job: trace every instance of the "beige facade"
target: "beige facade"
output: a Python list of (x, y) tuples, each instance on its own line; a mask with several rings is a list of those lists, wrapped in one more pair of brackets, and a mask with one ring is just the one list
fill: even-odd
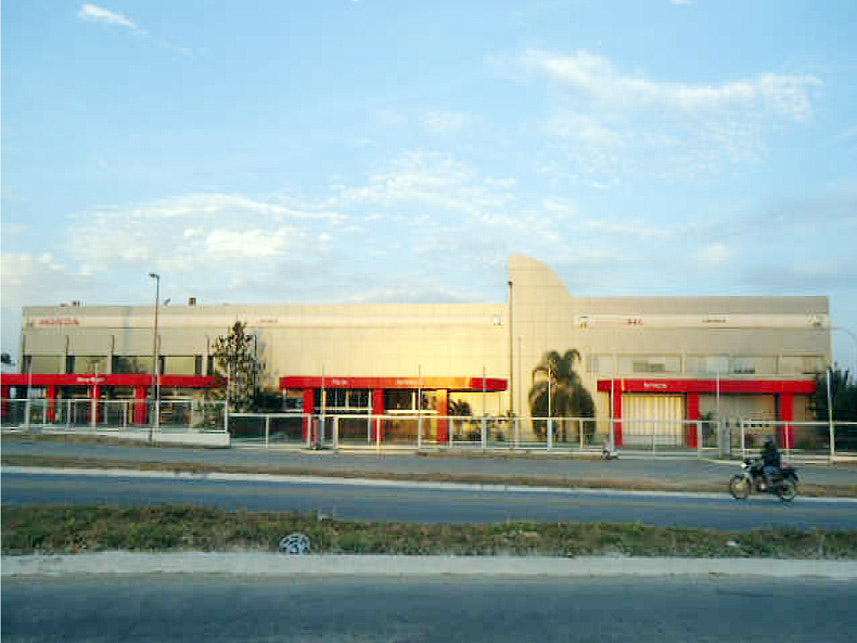
[[(545, 265), (528, 257), (512, 256), (509, 262), (510, 301), (480, 304), (267, 305), (197, 305), (160, 307), (158, 325), (164, 374), (207, 375), (211, 368), (209, 359), (215, 339), (237, 321), (244, 321), (257, 340), (256, 351), (266, 366), (262, 385), (275, 390), (282, 376), (416, 378), (490, 377), (508, 380), (506, 392), (489, 394), (485, 410), (495, 415), (513, 409), (517, 415), (528, 415), (527, 392), (532, 383), (532, 370), (546, 351), (576, 348), (584, 359), (577, 367), (597, 404), (598, 416), (609, 417), (610, 395), (598, 389), (598, 381), (631, 378), (805, 379), (829, 363), (831, 346), (828, 299), (823, 297), (574, 298), (557, 275)], [(58, 306), (23, 309), (22, 350), (24, 371), (30, 363), (35, 373), (151, 372), (153, 347), (153, 307)], [(750, 400), (728, 402), (736, 413), (772, 414), (772, 400), (753, 395)], [(483, 403), (481, 395), (469, 393), (472, 408), (478, 413)], [(711, 395), (703, 395), (700, 402), (703, 413), (713, 404)], [(805, 401), (796, 400), (795, 415), (803, 415)]]

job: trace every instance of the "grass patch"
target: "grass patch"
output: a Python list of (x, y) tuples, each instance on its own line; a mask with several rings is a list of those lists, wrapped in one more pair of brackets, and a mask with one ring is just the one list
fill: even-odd
[(530, 555), (562, 556), (605, 555), (699, 557), (749, 557), (811, 559), (857, 559), (857, 530), (837, 531), (774, 529), (739, 532), (684, 528), (666, 528), (637, 524), (591, 523), (540, 523), (514, 522), (470, 525), (394, 523), (347, 521), (291, 512), (237, 512), (189, 506), (160, 506), (127, 508), (114, 506), (2, 507), (2, 551), (3, 555), (76, 553), (115, 550), (144, 551), (276, 551), (280, 538), (297, 531), (309, 536), (315, 553), (359, 554)]

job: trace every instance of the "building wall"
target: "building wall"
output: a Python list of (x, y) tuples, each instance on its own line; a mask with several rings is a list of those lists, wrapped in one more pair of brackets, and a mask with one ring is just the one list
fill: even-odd
[[(287, 375), (405, 377), (478, 377), (484, 374), (511, 380), (508, 392), (491, 397), (488, 412), (513, 408), (516, 413), (528, 415), (527, 394), (532, 382), (532, 371), (546, 351), (576, 348), (584, 358), (577, 368), (596, 402), (599, 417), (609, 417), (609, 396), (595, 391), (599, 378), (681, 376), (687, 377), (804, 377), (804, 373), (823, 367), (830, 359), (829, 307), (827, 297), (574, 298), (551, 268), (528, 257), (512, 256), (509, 262), (510, 302), (477, 304), (266, 305), (167, 306), (159, 308), (160, 355), (200, 357), (201, 375), (208, 374), (208, 359), (216, 337), (227, 333), (234, 321), (244, 321), (257, 339), (257, 350), (267, 369), (262, 384), (275, 389), (279, 378)], [(139, 357), (138, 365), (151, 373), (153, 307), (98, 307), (28, 307), (23, 310), (22, 355), (34, 358), (33, 367), (66, 369), (72, 357), (79, 368), (91, 363), (86, 358), (103, 357), (99, 369), (111, 369), (114, 357)], [(766, 410), (772, 401), (761, 398), (750, 403)], [(481, 403), (470, 399), (475, 412), (481, 412)], [(734, 373), (749, 367), (755, 366), (754, 373)]]

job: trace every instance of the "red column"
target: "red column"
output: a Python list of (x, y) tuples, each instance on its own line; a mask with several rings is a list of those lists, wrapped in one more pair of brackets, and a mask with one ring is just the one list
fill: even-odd
[(444, 389), (436, 390), (435, 400), (436, 399), (438, 421), (437, 419), (437, 442), (449, 442), (449, 430), (447, 417), (449, 412), (448, 405), (448, 390)]
[(94, 384), (89, 387), (89, 399), (94, 401), (89, 407), (89, 420), (91, 424), (98, 424), (99, 417), (101, 409), (97, 399), (101, 397), (101, 386)]
[(310, 388), (303, 390), (303, 411), (304, 415), (303, 430), (303, 437), (304, 441), (309, 440), (312, 419), (311, 417), (315, 411), (315, 390)]
[(614, 435), (615, 447), (623, 446), (622, 429), (622, 424), (621, 420), (622, 416), (622, 387), (614, 384), (613, 391), (613, 414), (617, 421), (614, 422)]
[(794, 426), (790, 423), (794, 421), (794, 398), (792, 393), (784, 393), (779, 395), (779, 420), (782, 422), (780, 432), (780, 443), (783, 448), (788, 449), (794, 448)]
[(7, 385), (3, 385), (0, 389), (0, 397), (2, 400), (0, 411), (0, 416), (4, 417), (4, 418), (8, 416), (10, 412), (10, 403), (9, 401), (11, 393), (11, 386)]
[[(687, 403), (687, 419), (691, 421), (698, 421), (700, 418), (700, 395), (697, 393), (688, 393), (686, 397)], [(699, 438), (696, 425), (690, 425), (687, 437), (688, 446), (692, 448), (697, 448), (699, 443)]]
[[(372, 411), (373, 415), (383, 415), (385, 411), (384, 404), (384, 389), (375, 389), (373, 392), (373, 398)], [(381, 430), (381, 424), (382, 420), (379, 417), (375, 422), (375, 432), (373, 437), (377, 441), (383, 441), (384, 437), (383, 433)]]
[(135, 386), (134, 424), (139, 425), (143, 425), (147, 424), (148, 420), (147, 395), (148, 395), (149, 386)]
[(47, 387), (47, 395), (48, 401), (46, 417), (46, 422), (54, 422), (56, 419), (56, 409), (57, 389), (56, 385), (49, 384)]
[(98, 424), (102, 419), (102, 409), (99, 401), (102, 392), (100, 384), (93, 384), (90, 388), (90, 396), (94, 403), (91, 412), (94, 411), (95, 419), (95, 424)]

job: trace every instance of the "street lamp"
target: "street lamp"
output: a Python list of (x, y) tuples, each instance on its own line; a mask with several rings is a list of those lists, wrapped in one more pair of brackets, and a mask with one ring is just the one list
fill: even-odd
[[(509, 297), (508, 324), (509, 328), (508, 332), (509, 336), (509, 373), (510, 417), (514, 419), (514, 409), (515, 405), (514, 390), (514, 354), (513, 345), (514, 347), (512, 318), (513, 312), (513, 281), (508, 279)], [(519, 354), (519, 360), (522, 358)]]
[(156, 286), (154, 313), (153, 346), (153, 383), (155, 404), (154, 405), (154, 420), (152, 426), (152, 431), (156, 433), (159, 429), (159, 405), (160, 397), (159, 366), (158, 343), (158, 321), (159, 291), (160, 275), (151, 271), (148, 276), (155, 280)]
[(854, 355), (855, 363), (854, 361), (855, 374), (857, 374), (857, 336), (854, 332), (849, 329), (845, 327), (839, 326), (830, 326), (830, 330), (836, 331), (840, 331), (845, 333), (854, 341), (855, 349), (855, 357)]

